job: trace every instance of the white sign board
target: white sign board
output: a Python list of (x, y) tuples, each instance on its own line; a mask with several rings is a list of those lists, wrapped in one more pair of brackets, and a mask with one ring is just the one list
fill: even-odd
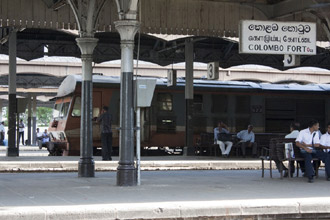
[(139, 78), (136, 82), (137, 90), (137, 107), (149, 107), (151, 106), (151, 102), (153, 97), (156, 84), (157, 80), (155, 79), (143, 79)]
[(269, 21), (247, 20), (240, 21), (239, 48), (240, 53), (261, 54), (280, 54), (303, 55), (316, 55), (316, 24), (308, 22), (287, 22)]

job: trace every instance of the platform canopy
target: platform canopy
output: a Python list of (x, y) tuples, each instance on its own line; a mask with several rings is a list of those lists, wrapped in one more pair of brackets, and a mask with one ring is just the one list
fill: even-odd
[[(237, 65), (248, 64), (258, 64), (270, 66), (279, 69), (283, 69), (283, 55), (251, 55), (238, 53), (238, 42), (231, 39), (238, 37), (239, 21), (243, 19), (290, 21), (308, 21), (317, 23), (317, 41), (329, 41), (330, 37), (330, 0), (140, 0), (141, 40), (140, 59), (164, 66), (174, 63), (184, 62), (184, 47), (185, 37), (169, 41), (149, 35), (151, 34), (180, 35), (193, 38), (194, 44), (194, 61), (206, 63), (219, 60), (221, 67), (225, 68)], [(18, 35), (17, 56), (26, 60), (30, 60), (42, 57), (46, 54), (50, 56), (67, 56), (80, 57), (80, 52), (75, 40), (78, 36), (77, 26), (74, 15), (66, 0), (1, 0), (0, 5), (0, 37), (2, 44), (0, 48), (0, 53), (8, 55), (8, 46), (6, 42), (10, 29), (15, 28), (19, 30)], [(114, 27), (114, 21), (118, 21), (118, 12), (115, 0), (106, 0), (100, 13), (95, 37), (100, 39), (98, 45), (94, 52), (94, 62), (98, 63), (106, 61), (120, 59), (120, 39)], [(301, 56), (301, 66), (312, 66), (330, 69), (329, 50), (325, 48), (318, 48), (316, 56)], [(137, 44), (139, 36), (137, 34), (135, 42)], [(135, 49), (135, 59), (137, 54), (137, 45)]]
[[(190, 37), (194, 42), (194, 61), (206, 63), (215, 61), (219, 61), (222, 68), (227, 68), (233, 66), (247, 64), (255, 64), (264, 65), (279, 69), (284, 69), (283, 64), (283, 55), (264, 55), (238, 54), (238, 43), (237, 41), (224, 38), (212, 37), (188, 36), (168, 41), (164, 39), (145, 34), (141, 34), (140, 39), (140, 52), (139, 59), (164, 66), (185, 61), (184, 52), (185, 40)], [(46, 56), (65, 56), (80, 57), (80, 51), (75, 40), (79, 35), (63, 30), (41, 29), (33, 29), (25, 29), (18, 33), (17, 57), (27, 60), (31, 60)], [(94, 52), (94, 62), (99, 63), (114, 60), (119, 60), (121, 55), (120, 50), (120, 41), (119, 34), (114, 32), (99, 32), (94, 36), (100, 40)], [(329, 49), (318, 47), (316, 56), (301, 56), (301, 66), (311, 66), (330, 69)], [(0, 45), (0, 54), (8, 54), (8, 43)], [(137, 34), (135, 42), (135, 60), (137, 57), (139, 37)]]
[[(329, 0), (140, 0), (140, 8), (139, 17), (141, 21), (141, 32), (143, 33), (192, 35), (196, 36), (231, 37), (238, 37), (238, 22), (243, 19), (289, 21), (309, 21), (317, 23), (317, 37), (319, 41), (329, 41), (329, 26), (330, 4)], [(77, 30), (77, 24), (75, 20), (74, 14), (65, 0), (1, 0), (0, 5), (1, 10), (0, 17), (0, 26), (3, 27), (13, 26), (19, 28), (41, 28), (60, 29)], [(119, 20), (116, 2), (113, 0), (106, 0), (100, 13), (97, 26), (97, 31), (108, 32), (116, 32), (113, 22)], [(102, 4), (103, 1), (97, 0), (98, 4)], [(129, 1), (121, 1), (124, 3)]]

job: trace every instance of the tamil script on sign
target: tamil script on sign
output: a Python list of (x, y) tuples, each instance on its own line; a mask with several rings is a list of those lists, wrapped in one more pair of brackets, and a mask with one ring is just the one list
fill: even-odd
[(316, 55), (316, 24), (308, 22), (287, 22), (269, 21), (247, 20), (240, 21), (240, 33), (239, 37), (240, 43), (239, 47), (240, 53), (261, 54), (280, 54), (303, 55)]

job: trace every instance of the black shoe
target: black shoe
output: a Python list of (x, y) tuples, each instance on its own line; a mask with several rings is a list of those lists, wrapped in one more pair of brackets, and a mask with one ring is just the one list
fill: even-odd
[(285, 170), (284, 173), (283, 177), (288, 177), (288, 170)]
[(108, 161), (110, 159), (102, 159), (102, 161)]
[(257, 158), (257, 155), (255, 154), (251, 157), (256, 158)]
[(112, 158), (110, 156), (109, 161), (112, 161)]
[(310, 178), (308, 178), (308, 182), (311, 183), (315, 182), (314, 181), (314, 178), (312, 177)]
[(246, 158), (245, 154), (244, 156), (243, 154), (243, 158)]
[(330, 181), (330, 177), (327, 177), (327, 181)]

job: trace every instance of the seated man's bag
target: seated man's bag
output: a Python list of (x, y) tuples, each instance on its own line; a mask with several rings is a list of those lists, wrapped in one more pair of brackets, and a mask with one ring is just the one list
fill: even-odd
[(218, 140), (221, 141), (231, 141), (232, 139), (232, 135), (231, 134), (223, 133), (219, 133), (218, 136)]

